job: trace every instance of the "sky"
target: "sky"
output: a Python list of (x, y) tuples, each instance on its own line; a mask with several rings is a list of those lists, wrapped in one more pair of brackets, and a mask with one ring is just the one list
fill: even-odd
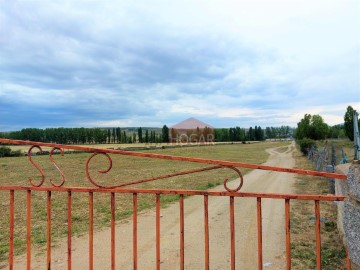
[(348, 104), (360, 112), (360, 2), (356, 0), (247, 1), (207, 0), (89, 1), (42, 0), (12, 1), (0, 0), (0, 131), (11, 131), (29, 127), (39, 128), (56, 127), (160, 127), (165, 124), (170, 126), (190, 117), (195, 117), (215, 127), (279, 126), (284, 125), (295, 127), (305, 113), (320, 114), (328, 125), (341, 124)]

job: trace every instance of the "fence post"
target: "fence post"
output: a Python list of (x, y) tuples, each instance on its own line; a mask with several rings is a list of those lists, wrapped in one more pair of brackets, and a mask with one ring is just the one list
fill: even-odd
[(354, 160), (349, 169), (347, 181), (348, 189), (348, 198), (344, 202), (343, 224), (346, 241), (349, 251), (349, 256), (352, 263), (352, 269), (360, 270), (360, 229), (359, 231), (360, 223), (360, 160)]
[[(328, 185), (329, 193), (334, 194), (335, 194), (335, 179), (333, 178), (328, 178)], [(334, 166), (332, 165), (327, 165), (326, 167), (326, 171), (332, 173), (334, 172)]]

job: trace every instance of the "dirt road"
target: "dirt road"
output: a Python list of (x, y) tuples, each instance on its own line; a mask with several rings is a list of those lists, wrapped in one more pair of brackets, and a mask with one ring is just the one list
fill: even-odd
[[(257, 269), (257, 236), (256, 213), (256, 198), (235, 198), (236, 269)], [(285, 261), (284, 253), (285, 245), (284, 200), (268, 199), (262, 199), (263, 221), (263, 253), (264, 269), (283, 269)], [(210, 269), (230, 269), (230, 244), (229, 197), (210, 197), (209, 202), (210, 260)], [(185, 215), (185, 269), (204, 269), (204, 201), (202, 196), (195, 196), (184, 199)], [(179, 269), (179, 204), (175, 203), (161, 210), (161, 269)], [(294, 181), (294, 174), (255, 170), (244, 177), (243, 192), (262, 192), (291, 193)], [(138, 269), (155, 269), (155, 210), (148, 210), (138, 215)], [(122, 222), (116, 226), (116, 269), (133, 269), (132, 260), (132, 218)], [(110, 228), (94, 234), (94, 263), (95, 269), (110, 269)], [(88, 236), (72, 239), (73, 269), (88, 269)], [(294, 145), (290, 145), (286, 151), (279, 151), (275, 148), (267, 150), (270, 154), (269, 160), (264, 164), (283, 167), (294, 167), (294, 160), (292, 156)], [(52, 269), (67, 269), (67, 252), (66, 241), (52, 250)], [(45, 269), (46, 252), (40, 256), (32, 258), (32, 269)], [(19, 262), (25, 263), (25, 256), (16, 259), (15, 269), (23, 269)], [(223, 185), (214, 189), (223, 190)], [(236, 185), (236, 180), (228, 185)]]

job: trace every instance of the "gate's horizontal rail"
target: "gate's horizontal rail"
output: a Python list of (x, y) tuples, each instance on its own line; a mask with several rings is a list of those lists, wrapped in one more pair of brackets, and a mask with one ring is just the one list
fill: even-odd
[(210, 191), (188, 190), (182, 190), (170, 189), (166, 190), (162, 189), (129, 189), (117, 188), (113, 189), (97, 188), (91, 188), (73, 187), (69, 188), (63, 187), (39, 187), (17, 186), (0, 186), (0, 190), (12, 190), (17, 191), (21, 190), (42, 191), (50, 191), (67, 192), (71, 191), (76, 192), (86, 192), (109, 193), (133, 193), (160, 194), (167, 195), (165, 194), (192, 195), (202, 195), (215, 196), (238, 197), (266, 198), (277, 199), (289, 199), (310, 200), (333, 201), (342, 201), (347, 197), (343, 196), (327, 195), (305, 194), (293, 194), (271, 193), (238, 192), (218, 191)]
[[(229, 221), (230, 225), (230, 265), (231, 269), (236, 269), (236, 240), (235, 233), (237, 229), (235, 218), (237, 211), (235, 211), (234, 202), (234, 197), (246, 197), (256, 199), (257, 203), (256, 209), (257, 213), (257, 250), (258, 256), (257, 265), (257, 269), (263, 270), (263, 237), (262, 198), (284, 199), (285, 203), (285, 231), (286, 269), (291, 269), (291, 249), (290, 216), (290, 200), (294, 199), (305, 200), (314, 200), (315, 207), (316, 269), (322, 269), (321, 250), (320, 201), (340, 201), (346, 198), (342, 196), (335, 196), (295, 194), (258, 193), (238, 192), (199, 191), (195, 190), (170, 190), (148, 189), (129, 189), (117, 188), (113, 189), (95, 188), (73, 188), (51, 187), (30, 187), (8, 186), (6, 187), (0, 187), (0, 191), (10, 191), (9, 218), (9, 255), (8, 262), (10, 270), (14, 269), (15, 249), (15, 192), (19, 192), (26, 191), (27, 195), (26, 242), (27, 242), (26, 269), (31, 269), (32, 252), (31, 247), (31, 230), (32, 216), (31, 211), (32, 205), (31, 198), (32, 191), (43, 191), (47, 193), (46, 220), (46, 263), (47, 269), (51, 269), (52, 260), (52, 200), (52, 191), (67, 192), (68, 196), (67, 219), (67, 269), (72, 270), (72, 192), (81, 192), (88, 193), (89, 197), (89, 236), (88, 263), (89, 269), (94, 269), (94, 209), (93, 192), (106, 193), (111, 196), (111, 217), (110, 221), (111, 233), (110, 247), (111, 257), (111, 269), (116, 269), (115, 260), (117, 254), (116, 249), (115, 237), (116, 233), (115, 220), (115, 193), (127, 193), (133, 195), (133, 239), (132, 237), (133, 244), (132, 257), (134, 270), (138, 269), (138, 194), (147, 193), (156, 195), (156, 213), (155, 217), (156, 221), (156, 237), (155, 241), (156, 249), (156, 269), (161, 270), (161, 249), (160, 194), (179, 194), (179, 237), (180, 269), (185, 270), (185, 227), (186, 219), (184, 213), (184, 195), (199, 195), (204, 197), (204, 213), (203, 217), (204, 225), (204, 255), (205, 269), (210, 269), (211, 260), (210, 253), (211, 244), (209, 240), (209, 213), (208, 196), (220, 196), (229, 197), (230, 201), (229, 208), (230, 217)], [(347, 270), (351, 269), (348, 263)], [(129, 256), (128, 261), (132, 260)], [(255, 261), (253, 266), (256, 267)]]
[(18, 145), (26, 145), (52, 147), (89, 152), (118, 154), (132, 156), (152, 158), (171, 160), (183, 161), (199, 163), (208, 164), (213, 164), (225, 166), (230, 167), (239, 167), (253, 169), (257, 169), (274, 171), (292, 173), (307, 175), (318, 176), (346, 180), (347, 176), (343, 174), (323, 172), (291, 168), (286, 168), (263, 165), (243, 163), (239, 162), (234, 162), (208, 159), (189, 157), (166, 155), (150, 153), (128, 151), (120, 150), (104, 149), (70, 145), (55, 144), (49, 143), (5, 139), (0, 138), (0, 143)]

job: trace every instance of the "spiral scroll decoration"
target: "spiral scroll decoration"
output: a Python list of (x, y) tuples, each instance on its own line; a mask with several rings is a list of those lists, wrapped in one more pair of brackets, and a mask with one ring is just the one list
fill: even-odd
[(239, 178), (239, 185), (233, 189), (228, 187), (229, 178), (224, 179), (224, 188), (229, 192), (236, 192), (240, 190), (243, 184), (243, 177), (239, 169), (235, 167), (229, 166), (223, 166), (219, 165), (210, 167), (203, 168), (179, 172), (160, 176), (129, 182), (116, 185), (111, 185), (109, 186), (100, 184), (90, 176), (89, 167), (90, 162), (95, 156), (99, 154), (105, 156), (107, 159), (109, 164), (107, 170), (98, 170), (99, 173), (105, 174), (109, 172), (112, 168), (113, 163), (111, 157), (106, 153), (100, 152), (98, 153), (94, 153), (87, 159), (86, 164), (86, 176), (89, 181), (94, 185), (100, 188), (117, 188), (132, 185), (163, 179), (177, 176), (189, 174), (206, 171), (218, 169), (230, 169), (234, 171), (238, 174)]
[(100, 154), (104, 156), (108, 159), (109, 163), (109, 165), (108, 169), (104, 170), (100, 170), (97, 172), (104, 174), (108, 173), (112, 168), (112, 160), (110, 156), (106, 153), (105, 153), (99, 152), (101, 153), (94, 153), (87, 159), (86, 164), (86, 176), (89, 181), (94, 185), (101, 188), (115, 188), (118, 186), (106, 186), (98, 184), (90, 175), (89, 170), (89, 164), (92, 159), (93, 158), (97, 155)]
[(61, 156), (64, 156), (64, 150), (60, 148), (56, 147), (54, 147), (50, 152), (50, 160), (53, 164), (55, 167), (59, 172), (61, 174), (62, 180), (60, 183), (61, 184), (56, 184), (51, 178), (50, 180), (51, 184), (55, 187), (61, 187), (65, 182), (65, 178), (64, 174), (57, 164), (54, 160), (52, 156), (54, 151), (59, 150), (61, 154)]
[(36, 145), (34, 145), (30, 147), (27, 154), (28, 154), (28, 158), (31, 163), (40, 173), (41, 175), (41, 180), (37, 185), (30, 177), (29, 180), (30, 184), (35, 187), (39, 187), (44, 183), (45, 179), (45, 174), (41, 167), (34, 161), (33, 162), (32, 155), (32, 151), (35, 147), (36, 148), (41, 152), (43, 152), (41, 147)]
[[(112, 169), (113, 163), (112, 159), (108, 153), (98, 151), (100, 152), (94, 152), (87, 160), (85, 166), (85, 170), (87, 179), (95, 186), (99, 188), (117, 188), (132, 185), (153, 181), (172, 177), (190, 174), (207, 171), (219, 169), (230, 169), (234, 171), (238, 176), (239, 184), (234, 188), (230, 188), (228, 184), (229, 178), (224, 179), (223, 184), (226, 191), (231, 192), (238, 192), (242, 188), (243, 184), (243, 177), (239, 169), (235, 167), (231, 166), (218, 165), (209, 167), (201, 168), (173, 173), (149, 178), (134, 181), (123, 183), (116, 185), (104, 185), (99, 183), (91, 177), (89, 170), (89, 165), (91, 161), (95, 156), (100, 155), (105, 156), (108, 162), (108, 168), (104, 170), (98, 170), (99, 173), (104, 174), (108, 173)], [(28, 153), (28, 158), (30, 162), (38, 171), (41, 175), (41, 180), (37, 183), (30, 177), (29, 180), (30, 184), (35, 187), (39, 187), (43, 185), (45, 181), (46, 177), (44, 170), (33, 160), (32, 155), (32, 150), (35, 148), (42, 152), (43, 152), (42, 147), (38, 145), (34, 145), (29, 148)], [(61, 180), (58, 184), (51, 178), (50, 181), (51, 185), (55, 187), (62, 187), (66, 180), (65, 176), (63, 172), (55, 161), (53, 155), (55, 151), (60, 151), (61, 156), (64, 156), (64, 150), (61, 148), (56, 146), (51, 149), (49, 154), (50, 160), (53, 165), (60, 174), (61, 176)]]
[(225, 189), (229, 192), (236, 192), (240, 190), (242, 188), (243, 184), (243, 177), (240, 170), (238, 168), (230, 166), (229, 167), (225, 166), (222, 167), (225, 168), (226, 168), (234, 170), (238, 175), (239, 176), (239, 180), (240, 182), (238, 186), (234, 189), (229, 188), (227, 185), (229, 178), (227, 178), (225, 179), (223, 184)]

